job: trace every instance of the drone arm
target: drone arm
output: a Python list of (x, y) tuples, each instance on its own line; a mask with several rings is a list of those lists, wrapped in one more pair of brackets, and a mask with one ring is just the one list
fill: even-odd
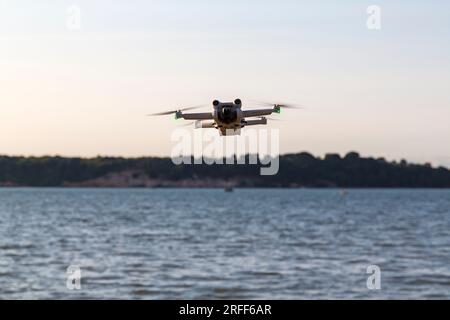
[(186, 113), (188, 114), (182, 113), (181, 112), (178, 114), (178, 118), (182, 118), (186, 120), (209, 120), (213, 119), (213, 114), (211, 113)]
[(257, 110), (249, 110), (243, 111), (243, 113), (244, 117), (257, 117), (261, 116), (270, 115), (276, 111), (273, 109), (261, 109)]

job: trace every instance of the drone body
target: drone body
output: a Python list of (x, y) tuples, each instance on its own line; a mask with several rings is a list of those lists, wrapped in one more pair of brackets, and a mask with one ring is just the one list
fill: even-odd
[(271, 108), (248, 110), (242, 110), (242, 102), (239, 98), (232, 102), (221, 102), (217, 100), (213, 101), (213, 112), (195, 113), (183, 113), (184, 110), (194, 109), (192, 108), (188, 108), (155, 114), (153, 115), (160, 115), (175, 114), (175, 119), (195, 120), (196, 128), (214, 128), (219, 130), (221, 136), (240, 135), (240, 129), (247, 126), (260, 125), (266, 125), (268, 120), (265, 116), (275, 113), (280, 113), (281, 108), (297, 108), (293, 106), (277, 104), (263, 104), (272, 106)]

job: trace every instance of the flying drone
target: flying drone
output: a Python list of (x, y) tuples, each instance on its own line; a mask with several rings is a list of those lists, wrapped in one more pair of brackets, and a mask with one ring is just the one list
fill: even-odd
[(275, 104), (262, 102), (258, 102), (258, 104), (266, 106), (264, 109), (242, 110), (242, 102), (239, 98), (232, 102), (221, 102), (217, 100), (213, 100), (213, 112), (193, 113), (184, 113), (184, 111), (200, 108), (204, 106), (199, 106), (152, 114), (149, 116), (158, 116), (174, 114), (176, 119), (195, 120), (195, 128), (214, 128), (219, 130), (221, 136), (232, 135), (240, 135), (240, 129), (248, 126), (261, 125), (267, 125), (268, 120), (278, 120), (265, 117), (274, 113), (279, 114), (283, 108), (292, 109), (298, 109), (298, 106), (286, 104)]

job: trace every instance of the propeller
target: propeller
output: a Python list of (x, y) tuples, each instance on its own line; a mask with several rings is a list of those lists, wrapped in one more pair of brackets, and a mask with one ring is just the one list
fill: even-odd
[(290, 104), (282, 104), (266, 102), (258, 101), (253, 101), (256, 103), (262, 106), (271, 107), (276, 107), (290, 109), (303, 109), (304, 106), (300, 105)]
[(175, 114), (180, 111), (184, 111), (196, 109), (201, 108), (206, 106), (208, 105), (200, 105), (196, 106), (184, 108), (179, 109), (175, 110), (168, 111), (151, 114), (146, 115), (148, 116), (161, 116), (166, 115)]

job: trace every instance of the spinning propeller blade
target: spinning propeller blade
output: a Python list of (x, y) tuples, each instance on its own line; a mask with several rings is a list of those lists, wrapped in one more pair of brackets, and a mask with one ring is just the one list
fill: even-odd
[(148, 114), (147, 116), (159, 116), (166, 115), (175, 114), (180, 111), (184, 111), (196, 109), (201, 108), (206, 106), (208, 105), (199, 105), (197, 106), (190, 107), (184, 108), (163, 112), (156, 113), (152, 114)]
[(290, 109), (303, 109), (303, 107), (302, 105), (288, 104), (282, 104), (266, 102), (258, 101), (253, 101), (256, 103), (262, 106), (271, 107), (276, 107)]

